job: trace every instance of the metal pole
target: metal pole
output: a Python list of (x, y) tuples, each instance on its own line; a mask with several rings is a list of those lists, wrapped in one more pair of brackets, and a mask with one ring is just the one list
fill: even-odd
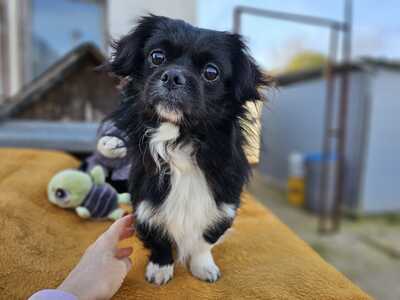
[(264, 17), (282, 20), (293, 22), (306, 24), (315, 26), (326, 27), (330, 28), (333, 27), (338, 30), (345, 30), (343, 22), (340, 22), (326, 18), (317, 17), (308, 15), (297, 14), (278, 11), (272, 10), (262, 9), (246, 6), (237, 6), (234, 10), (234, 17), (237, 13), (239, 15), (245, 13), (251, 15), (259, 16)]
[(347, 128), (348, 99), (349, 89), (349, 72), (346, 68), (346, 65), (350, 63), (351, 53), (351, 42), (352, 20), (352, 0), (346, 0), (344, 13), (346, 29), (343, 35), (343, 42), (342, 46), (343, 56), (343, 63), (345, 67), (341, 82), (342, 84), (340, 100), (339, 113), (338, 117), (339, 119), (339, 137), (337, 145), (337, 155), (338, 160), (336, 182), (336, 198), (334, 203), (333, 218), (333, 230), (337, 231), (340, 227), (340, 222), (342, 214), (342, 206), (344, 195), (344, 188), (346, 180), (346, 150)]
[[(325, 133), (323, 139), (323, 154), (325, 158), (330, 156), (332, 138), (336, 136), (336, 153), (337, 157), (335, 183), (336, 187), (334, 191), (334, 213), (330, 216), (334, 219), (333, 224), (336, 229), (338, 229), (341, 216), (341, 207), (342, 203), (345, 172), (345, 153), (347, 114), (347, 98), (349, 82), (346, 70), (341, 79), (341, 85), (339, 109), (338, 115), (339, 125), (335, 129), (333, 124), (334, 120), (334, 79), (332, 66), (332, 62), (336, 60), (338, 44), (338, 31), (343, 31), (343, 36), (342, 55), (344, 64), (349, 63), (351, 54), (351, 34), (352, 12), (352, 5), (351, 0), (345, 0), (345, 22), (340, 22), (324, 18), (306, 15), (302, 15), (243, 6), (238, 6), (234, 8), (233, 23), (233, 33), (240, 33), (241, 25), (241, 17), (244, 13), (257, 16), (282, 20), (327, 28), (331, 29), (330, 36), (330, 51), (328, 65), (326, 70), (327, 86), (325, 115), (326, 117), (324, 125)], [(326, 231), (326, 221), (328, 217), (326, 206), (327, 195), (328, 169), (323, 165), (320, 196), (323, 206), (321, 210), (319, 227), (322, 232)]]
[(233, 20), (233, 32), (237, 34), (240, 34), (241, 24), (241, 15), (242, 11), (240, 7), (235, 7), (234, 11)]
[[(338, 42), (338, 31), (331, 27), (330, 33), (329, 50), (329, 54), (325, 72), (326, 76), (326, 93), (324, 125), (324, 132), (322, 150), (322, 157), (328, 159), (332, 154), (332, 138), (336, 137), (336, 133), (333, 122), (334, 108), (334, 95), (335, 81), (333, 68), (337, 58)], [(327, 190), (328, 182), (329, 166), (328, 162), (323, 159), (321, 163), (321, 173), (320, 196), (321, 207), (319, 213), (320, 214), (318, 228), (321, 233), (327, 232), (328, 228), (327, 220), (328, 214), (328, 188)]]

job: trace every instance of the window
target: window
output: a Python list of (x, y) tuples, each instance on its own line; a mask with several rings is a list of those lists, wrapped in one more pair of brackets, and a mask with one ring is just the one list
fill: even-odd
[(105, 21), (105, 11), (106, 5), (105, 1), (97, 0), (31, 0), (28, 16), (28, 22), (25, 21), (25, 38), (26, 44), (24, 56), (24, 81), (28, 82), (38, 76), (61, 57), (75, 47), (84, 42), (91, 42), (95, 44), (100, 48), (104, 50), (106, 37), (105, 30), (106, 26)]

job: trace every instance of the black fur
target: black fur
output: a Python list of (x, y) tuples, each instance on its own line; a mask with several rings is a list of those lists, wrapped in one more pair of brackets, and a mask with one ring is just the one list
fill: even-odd
[(227, 218), (222, 220), (221, 220), (209, 228), (204, 232), (203, 236), (206, 241), (211, 244), (215, 244), (218, 240), (226, 231), (226, 230), (230, 228), (232, 224), (232, 220)]
[[(183, 112), (183, 117), (178, 123), (180, 130), (179, 143), (191, 143), (194, 148), (193, 155), (204, 174), (218, 206), (224, 203), (234, 204), (235, 208), (239, 207), (241, 191), (250, 174), (250, 166), (244, 153), (247, 113), (245, 105), (248, 101), (254, 101), (261, 98), (257, 88), (268, 85), (269, 81), (262, 73), (248, 53), (245, 45), (239, 35), (229, 33), (196, 28), (182, 21), (150, 15), (142, 18), (135, 29), (119, 41), (114, 43), (114, 52), (112, 60), (104, 68), (118, 76), (131, 78), (125, 89), (126, 100), (113, 116), (120, 128), (126, 130), (130, 137), (130, 154), (133, 160), (130, 182), (130, 189), (135, 206), (145, 199), (155, 207), (161, 205), (168, 194), (170, 187), (169, 170), (166, 164), (161, 171), (166, 175), (161, 177), (148, 150), (149, 137), (145, 133), (148, 128), (157, 128), (162, 120), (154, 108), (160, 103), (172, 110)], [(172, 262), (169, 239), (161, 236), (160, 232), (146, 224), (137, 224), (137, 231), (145, 243), (152, 251), (151, 260), (160, 264), (168, 264)], [(185, 80), (185, 85), (180, 88), (165, 88), (160, 81), (161, 76), (170, 69), (181, 73)], [(204, 232), (204, 239), (210, 243), (215, 243), (222, 234), (231, 226), (232, 220), (222, 220)], [(216, 65), (219, 70), (219, 78), (213, 82), (205, 80), (203, 70), (208, 63)], [(154, 49), (161, 49), (166, 56), (166, 61), (162, 65), (156, 66), (152, 64), (150, 55)]]
[(170, 239), (167, 237), (165, 235), (160, 229), (155, 227), (151, 227), (146, 224), (138, 224), (136, 227), (139, 237), (142, 241), (145, 246), (153, 250), (150, 257), (151, 261), (160, 265), (167, 265), (173, 263), (172, 250)]

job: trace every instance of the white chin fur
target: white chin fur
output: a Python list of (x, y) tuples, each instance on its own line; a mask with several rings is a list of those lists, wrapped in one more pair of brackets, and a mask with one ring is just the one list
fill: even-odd
[(166, 283), (172, 278), (174, 266), (172, 264), (170, 265), (161, 266), (152, 262), (149, 262), (147, 266), (146, 273), (146, 280), (152, 283), (159, 285), (165, 284)]
[(160, 104), (159, 103), (156, 107), (157, 114), (163, 119), (170, 122), (175, 123), (179, 122), (182, 118), (182, 113), (179, 111), (170, 110), (164, 106)]

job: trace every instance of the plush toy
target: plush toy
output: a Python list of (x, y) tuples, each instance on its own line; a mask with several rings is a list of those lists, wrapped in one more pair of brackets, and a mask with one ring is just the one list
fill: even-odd
[(128, 137), (123, 130), (118, 129), (111, 120), (106, 120), (99, 126), (96, 139), (97, 139), (96, 151), (83, 162), (80, 169), (86, 172), (90, 172), (94, 166), (99, 165), (103, 168), (106, 173), (106, 180), (116, 189), (120, 192), (127, 192), (127, 182), (131, 165), (127, 153), (127, 147)]
[(48, 197), (50, 202), (63, 208), (74, 208), (76, 212), (80, 217), (85, 218), (104, 219), (106, 218), (116, 220), (124, 215), (124, 210), (118, 206), (121, 202), (126, 204), (130, 202), (130, 194), (127, 193), (119, 194), (112, 186), (105, 182), (105, 174), (101, 166), (94, 166), (89, 174), (82, 171), (70, 169), (64, 170), (56, 174), (50, 181), (48, 185)]

